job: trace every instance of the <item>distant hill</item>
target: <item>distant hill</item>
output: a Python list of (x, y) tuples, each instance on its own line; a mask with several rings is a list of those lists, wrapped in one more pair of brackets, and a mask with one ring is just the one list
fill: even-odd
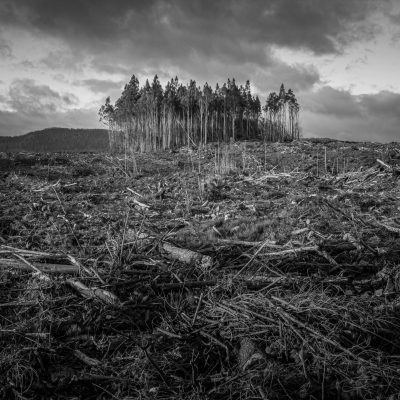
[(0, 152), (17, 152), (21, 151), (34, 152), (61, 152), (65, 151), (74, 152), (82, 152), (86, 151), (95, 152), (101, 152), (108, 151), (109, 147), (108, 138), (108, 131), (104, 129), (81, 129), (59, 128), (48, 128), (43, 130), (31, 132), (21, 136), (11, 137), (0, 137)]

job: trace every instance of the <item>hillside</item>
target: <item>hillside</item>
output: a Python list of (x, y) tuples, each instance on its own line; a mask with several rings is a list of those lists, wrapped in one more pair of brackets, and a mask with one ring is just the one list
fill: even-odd
[(32, 152), (59, 152), (63, 151), (78, 152), (90, 151), (97, 152), (107, 151), (109, 146), (108, 141), (108, 134), (106, 129), (81, 129), (59, 128), (48, 128), (43, 130), (31, 132), (21, 136), (13, 137), (0, 137), (0, 151), (9, 152), (27, 151)]

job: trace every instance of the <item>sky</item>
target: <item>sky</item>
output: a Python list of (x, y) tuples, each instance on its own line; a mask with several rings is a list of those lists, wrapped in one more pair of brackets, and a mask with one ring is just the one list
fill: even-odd
[(194, 78), (198, 85), (222, 83), (233, 76), (239, 85), (249, 79), (254, 93), (264, 102), (269, 92), (278, 91), (281, 83), (294, 90), (300, 105), (300, 122), (303, 137), (328, 137), (345, 140), (390, 142), (400, 140), (400, 2), (395, 0), (105, 0), (0, 0), (0, 136), (13, 136), (48, 127), (94, 128), (105, 127), (98, 120), (97, 111), (109, 95), (114, 103), (133, 73), (142, 84), (157, 74), (162, 84), (176, 76), (185, 84)]

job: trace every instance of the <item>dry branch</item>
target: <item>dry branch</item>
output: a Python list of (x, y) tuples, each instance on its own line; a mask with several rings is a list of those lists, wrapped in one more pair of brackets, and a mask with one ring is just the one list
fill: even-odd
[(387, 164), (381, 160), (379, 159), (375, 160), (382, 166), (388, 170), (392, 170), (392, 167)]
[(276, 257), (284, 257), (290, 255), (296, 255), (300, 253), (309, 252), (314, 252), (319, 250), (319, 246), (306, 246), (302, 247), (296, 248), (291, 249), (283, 250), (275, 252), (261, 253), (258, 254), (269, 258)]
[(251, 247), (259, 246), (262, 244), (266, 247), (278, 248), (282, 247), (276, 245), (276, 241), (261, 241), (253, 242), (241, 240), (225, 239), (218, 239), (217, 242), (219, 244), (235, 245), (239, 245)]
[(400, 228), (396, 227), (395, 227), (381, 223), (382, 222), (375, 221), (375, 224), (386, 229), (388, 231), (394, 233), (400, 234)]
[(13, 256), (20, 260), (23, 263), (32, 269), (36, 273), (39, 278), (44, 280), (49, 281), (50, 279), (47, 275), (34, 265), (25, 259), (25, 258), (18, 254), (14, 253)]
[[(56, 264), (47, 264), (35, 262), (30, 262), (34, 267), (41, 272), (47, 274), (79, 274), (79, 269), (76, 265)], [(0, 269), (16, 268), (17, 269), (26, 271), (28, 270), (32, 270), (32, 267), (21, 261), (3, 258), (0, 258)]]
[(120, 304), (118, 297), (114, 294), (110, 292), (103, 289), (97, 288), (96, 287), (90, 288), (85, 285), (81, 282), (73, 279), (68, 279), (66, 282), (73, 288), (83, 297), (90, 299), (98, 300), (106, 304), (116, 306)]

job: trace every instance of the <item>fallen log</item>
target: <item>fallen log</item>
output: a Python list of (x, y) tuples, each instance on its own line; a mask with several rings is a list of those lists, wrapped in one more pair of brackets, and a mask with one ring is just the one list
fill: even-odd
[[(35, 262), (30, 263), (35, 266), (39, 270), (43, 273), (50, 274), (79, 274), (79, 269), (76, 265), (57, 264), (46, 264)], [(23, 262), (22, 261), (3, 258), (0, 258), (0, 269), (7, 269), (12, 268), (21, 270), (26, 271), (32, 271), (32, 268)]]
[(213, 263), (213, 259), (209, 256), (204, 255), (200, 253), (187, 249), (180, 248), (172, 245), (168, 243), (164, 242), (162, 245), (162, 249), (172, 258), (180, 261), (186, 264), (192, 264), (199, 267), (204, 270), (209, 269)]

